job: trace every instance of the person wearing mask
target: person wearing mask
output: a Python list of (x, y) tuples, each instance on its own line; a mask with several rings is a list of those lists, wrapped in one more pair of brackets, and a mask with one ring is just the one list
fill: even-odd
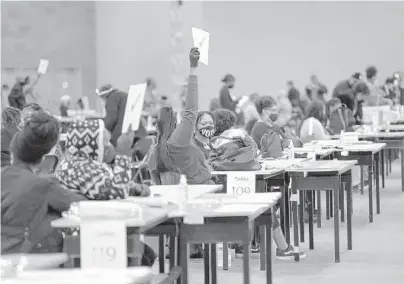
[(326, 140), (330, 139), (330, 137), (326, 130), (325, 125), (327, 119), (326, 106), (323, 101), (316, 100), (311, 103), (307, 117), (303, 122), (301, 126), (300, 133), (300, 137), (303, 143), (307, 143), (313, 140)]
[(264, 96), (259, 98), (256, 102), (256, 107), (257, 111), (260, 116), (260, 118), (255, 124), (252, 129), (251, 134), (252, 139), (254, 140), (257, 145), (259, 150), (261, 150), (261, 140), (266, 133), (270, 132), (274, 132), (279, 136), (281, 140), (284, 140), (286, 137), (282, 129), (275, 123), (278, 119), (278, 107), (275, 100), (269, 96)]
[(122, 128), (123, 120), (126, 108), (127, 97), (127, 93), (121, 91), (114, 88), (109, 83), (99, 88), (96, 92), (105, 103), (105, 107), (106, 115), (104, 119), (106, 128), (111, 134), (111, 143), (115, 146), (117, 146), (117, 141), (120, 136), (122, 132)]
[[(33, 91), (32, 91), (34, 87), (37, 83), (38, 82), (41, 75), (38, 73), (35, 78), (33, 82), (31, 82), (31, 80), (29, 76), (25, 77), (26, 78), (21, 77), (17, 77), (15, 85), (12, 88), (8, 96), (9, 105), (18, 109), (22, 110), (23, 108), (26, 104), (26, 96), (29, 95), (33, 95)], [(34, 99), (36, 99), (35, 96)]]
[(196, 121), (196, 126), (195, 133), (193, 137), (194, 139), (193, 143), (202, 151), (204, 155), (206, 160), (208, 160), (211, 151), (209, 143), (211, 138), (215, 133), (215, 124), (214, 117), (212, 113), (207, 111), (199, 111)]
[(198, 66), (199, 56), (199, 52), (197, 48), (192, 48), (189, 55), (190, 63), (190, 73), (187, 91), (186, 106), (182, 115), (181, 121), (177, 126), (177, 117), (172, 107), (166, 106), (161, 108), (157, 120), (157, 130), (158, 132), (157, 143), (151, 150), (148, 163), (153, 181), (158, 185), (162, 184), (162, 175), (173, 173), (175, 175), (186, 175), (188, 184), (213, 184), (210, 171), (206, 163), (204, 154), (193, 144), (193, 139), (198, 111), (198, 79), (195, 73)]
[(1, 123), (1, 167), (5, 166), (10, 165), (10, 144), (13, 137), (20, 129), (21, 119), (21, 112), (19, 109), (12, 107), (5, 107), (2, 112)]
[(2, 184), (1, 197), (1, 212), (2, 216), (1, 235), (1, 254), (20, 253), (42, 253), (61, 252), (63, 247), (63, 238), (59, 231), (51, 227), (51, 221), (61, 217), (62, 212), (69, 210), (71, 203), (87, 199), (83, 195), (65, 190), (56, 180), (38, 176), (35, 172), (37, 167), (42, 161), (45, 155), (58, 143), (60, 126), (55, 118), (41, 111), (33, 115), (20, 131), (15, 134), (10, 145), (10, 149), (12, 156), (11, 166), (4, 168), (1, 173)]

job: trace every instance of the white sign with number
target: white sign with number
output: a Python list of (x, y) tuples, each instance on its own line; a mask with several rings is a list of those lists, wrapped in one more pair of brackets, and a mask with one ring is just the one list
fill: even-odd
[(42, 75), (45, 75), (46, 74), (49, 63), (49, 60), (45, 59), (41, 59), (39, 64), (37, 72)]
[(125, 222), (121, 221), (107, 221), (104, 220), (100, 221), (93, 221), (83, 222), (80, 227), (80, 243), (81, 265), (82, 269), (99, 268), (122, 269), (127, 268), (127, 231)]
[(246, 171), (247, 172), (229, 172), (227, 175), (227, 194), (235, 194), (239, 195), (244, 194), (254, 194), (256, 191), (256, 176), (254, 172), (250, 172)]

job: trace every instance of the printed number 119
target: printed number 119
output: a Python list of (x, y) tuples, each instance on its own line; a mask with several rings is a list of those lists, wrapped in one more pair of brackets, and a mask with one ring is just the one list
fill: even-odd
[(103, 261), (107, 261), (109, 262), (115, 260), (116, 256), (116, 250), (114, 247), (108, 246), (110, 247), (93, 247), (93, 254), (94, 262), (98, 262), (99, 260)]

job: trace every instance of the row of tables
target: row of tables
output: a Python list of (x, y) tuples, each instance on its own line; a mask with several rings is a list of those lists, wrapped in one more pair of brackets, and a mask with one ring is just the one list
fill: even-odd
[[(215, 193), (222, 190), (222, 185), (208, 186), (189, 186), (190, 201), (185, 211), (173, 205), (151, 206), (146, 201), (142, 206), (142, 218), (130, 218), (124, 220), (128, 236), (128, 255), (133, 256), (136, 265), (140, 265), (142, 251), (141, 234), (159, 235), (159, 245), (160, 273), (164, 273), (164, 235), (170, 236), (170, 271), (177, 271), (178, 283), (188, 283), (188, 260), (187, 245), (194, 243), (204, 243), (205, 247), (205, 283), (217, 283), (216, 243), (242, 242), (244, 246), (243, 268), (245, 284), (250, 283), (250, 246), (252, 239), (251, 232), (255, 225), (261, 225), (261, 269), (266, 271), (267, 283), (272, 283), (271, 246), (272, 206), (281, 198), (281, 225), (288, 242), (291, 236), (290, 229), (292, 223), (295, 250), (295, 260), (299, 260), (298, 250), (300, 241), (304, 241), (304, 225), (302, 215), (304, 209), (305, 193), (309, 201), (309, 233), (310, 249), (314, 249), (313, 216), (314, 192), (317, 193), (317, 207), (319, 216), (321, 216), (321, 191), (326, 191), (326, 212), (327, 218), (334, 216), (334, 233), (335, 261), (340, 262), (339, 247), (339, 221), (345, 222), (344, 196), (346, 191), (346, 208), (348, 249), (352, 250), (352, 176), (351, 171), (354, 165), (369, 166), (369, 181), (373, 180), (373, 166), (376, 172), (376, 214), (380, 213), (379, 163), (381, 154), (386, 147), (402, 149), (404, 134), (399, 132), (387, 132), (382, 134), (367, 135), (361, 134), (360, 138), (384, 143), (359, 143), (338, 148), (338, 142), (317, 142), (321, 147), (314, 145), (318, 161), (311, 161), (307, 159), (277, 160), (263, 160), (261, 171), (249, 172), (255, 176), (255, 180), (263, 179), (266, 183), (264, 188), (257, 186), (254, 193), (238, 195)], [(74, 268), (74, 259), (78, 259), (81, 255), (79, 235), (66, 236), (64, 251), (68, 256), (66, 267)], [(80, 227), (83, 221), (76, 218), (67, 217), (53, 221), (52, 226), (65, 230)], [(152, 196), (157, 195), (166, 200), (175, 200), (175, 190), (166, 186), (152, 187)], [(373, 223), (373, 186), (369, 182), (369, 221)], [(313, 145), (306, 145), (301, 149), (295, 149), (296, 152), (313, 152)], [(225, 172), (212, 172), (213, 175), (234, 176), (235, 173)], [(281, 189), (281, 193), (270, 193), (274, 186)], [(136, 203), (143, 203), (144, 199), (138, 199)], [(223, 257), (225, 269), (227, 257)], [(326, 160), (335, 157), (340, 160)], [(317, 225), (321, 228), (321, 218)], [(225, 244), (224, 253), (228, 250)], [(162, 283), (168, 279), (163, 277)]]

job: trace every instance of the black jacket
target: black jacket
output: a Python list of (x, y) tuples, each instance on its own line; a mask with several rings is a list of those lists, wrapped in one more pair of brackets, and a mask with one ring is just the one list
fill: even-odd
[(125, 111), (126, 107), (127, 98), (128, 94), (119, 90), (113, 90), (107, 95), (105, 109), (106, 107), (106, 115), (104, 119), (106, 128), (111, 134), (111, 142), (116, 148), (117, 141), (119, 137), (122, 133), (122, 128)]

